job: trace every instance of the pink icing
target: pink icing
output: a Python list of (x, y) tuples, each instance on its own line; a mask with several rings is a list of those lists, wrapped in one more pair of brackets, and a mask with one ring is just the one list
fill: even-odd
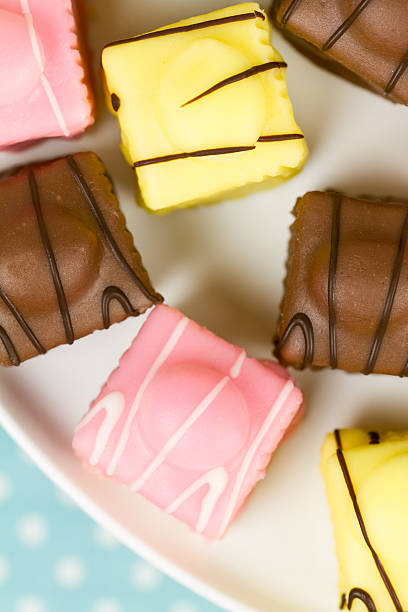
[(2, 85), (0, 96), (0, 148), (5, 148), (18, 143), (45, 137), (58, 136), (70, 137), (80, 133), (93, 122), (93, 111), (90, 91), (86, 82), (82, 60), (78, 47), (77, 29), (73, 13), (73, 0), (0, 0), (0, 73)]
[(139, 334), (110, 377), (76, 431), (72, 445), (79, 457), (105, 475), (112, 476), (208, 537), (222, 537), (257, 481), (263, 477), (271, 455), (300, 409), (303, 397), (286, 372), (246, 356), (243, 350), (226, 342), (173, 309), (161, 305), (154, 308)]
[[(233, 459), (245, 444), (249, 431), (249, 416), (245, 399), (234, 381), (230, 380), (222, 392), (182, 438), (166, 462), (174, 467), (186, 468), (186, 457), (189, 457), (188, 469), (195, 471), (207, 470), (220, 466)], [(163, 366), (145, 392), (140, 408), (140, 428), (146, 442), (153, 452), (158, 452), (187, 418), (191, 412), (191, 408), (198, 405), (202, 397), (222, 379), (222, 375), (217, 371), (195, 363), (181, 363), (176, 365)], [(213, 441), (209, 455), (207, 443), (210, 438)], [(228, 410), (223, 409), (228, 405)]]
[[(26, 22), (23, 16), (0, 8), (0, 77), (2, 85), (0, 89), (0, 107), (10, 104), (11, 99), (15, 103), (26, 99), (35, 87), (39, 86), (40, 76), (40, 70), (39, 65), (32, 52), (32, 47)], [(19, 53), (15, 53), (16, 40), (18, 43)]]

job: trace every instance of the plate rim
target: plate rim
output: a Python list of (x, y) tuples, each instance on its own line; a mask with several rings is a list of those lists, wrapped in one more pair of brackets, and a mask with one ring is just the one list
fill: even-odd
[(0, 425), (21, 450), (23, 450), (41, 472), (60, 489), (64, 491), (86, 515), (98, 524), (112, 533), (120, 543), (152, 565), (167, 576), (208, 601), (224, 609), (228, 612), (266, 612), (258, 607), (250, 607), (244, 604), (186, 571), (144, 542), (136, 534), (131, 534), (77, 486), (69, 478), (30, 437), (28, 433), (13, 418), (2, 402), (0, 402)]

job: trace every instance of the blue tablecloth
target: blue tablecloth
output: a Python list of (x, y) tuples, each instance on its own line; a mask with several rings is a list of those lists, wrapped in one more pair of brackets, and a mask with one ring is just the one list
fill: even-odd
[(218, 612), (220, 609), (203, 600), (168, 578), (117, 542), (111, 535), (93, 522), (42, 474), (0, 428), (0, 612)]

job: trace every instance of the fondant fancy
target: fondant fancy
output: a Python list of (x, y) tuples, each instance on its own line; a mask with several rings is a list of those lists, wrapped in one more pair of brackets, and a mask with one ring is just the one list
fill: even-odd
[(27, 167), (0, 183), (0, 365), (14, 365), (63, 343), (69, 343), (97, 329), (101, 329), (130, 315), (138, 315), (163, 298), (154, 292), (125, 224), (102, 163), (94, 153), (79, 153), (68, 157)]
[(299, 171), (308, 155), (303, 135), (295, 121), (285, 82), (286, 63), (270, 44), (270, 26), (266, 16), (257, 3), (249, 2), (191, 18), (158, 30), (109, 44), (104, 49), (102, 59), (110, 108), (118, 119), (122, 134), (122, 148), (126, 158), (135, 171), (138, 183), (137, 193), (140, 202), (149, 212), (163, 213), (176, 208), (217, 201), (263, 183), (277, 184)]
[(157, 306), (150, 314), (146, 323), (76, 430), (73, 442), (74, 450), (82, 460), (103, 475), (112, 477), (186, 523), (198, 532), (212, 538), (221, 537), (235, 517), (255, 484), (263, 476), (271, 455), (300, 409), (303, 396), (281, 367), (248, 358), (245, 351), (224, 341), (175, 310), (165, 306)]

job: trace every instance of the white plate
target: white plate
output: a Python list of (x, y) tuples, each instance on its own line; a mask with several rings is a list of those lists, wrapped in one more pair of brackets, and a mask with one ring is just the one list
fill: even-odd
[[(48, 475), (71, 495), (86, 512), (112, 530), (124, 543), (191, 588), (231, 611), (329, 612), (337, 609), (335, 554), (324, 493), (318, 469), (319, 451), (325, 433), (337, 426), (408, 426), (406, 381), (391, 377), (350, 375), (340, 372), (303, 373), (297, 377), (307, 397), (309, 411), (297, 432), (276, 453), (264, 482), (258, 485), (247, 506), (223, 542), (210, 544), (142, 499), (109, 481), (101, 481), (83, 470), (70, 450), (73, 429), (143, 322), (135, 318), (23, 364), (20, 368), (0, 370), (0, 422)], [(408, 111), (317, 68), (276, 34), (275, 44), (289, 64), (288, 81), (296, 116), (305, 133), (311, 149), (310, 161), (299, 176), (277, 189), (213, 207), (178, 212), (155, 218), (133, 205), (133, 175), (119, 152), (119, 131), (115, 120), (103, 108), (102, 95), (97, 124), (79, 141), (65, 142), (58, 140), (44, 142), (17, 154), (0, 154), (0, 168), (93, 148), (102, 157), (114, 179), (121, 203), (156, 288), (166, 296), (168, 302), (230, 341), (242, 345), (254, 356), (268, 357), (281, 294), (291, 209), (297, 196), (311, 189), (334, 187), (348, 192), (408, 197), (408, 176), (406, 171)], [(104, 43), (229, 4), (228, 0), (93, 0), (90, 38), (97, 73), (100, 50)]]

